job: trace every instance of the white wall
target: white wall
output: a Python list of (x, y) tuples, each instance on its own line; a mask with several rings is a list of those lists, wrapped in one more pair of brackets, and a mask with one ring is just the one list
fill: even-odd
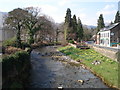
[[(105, 46), (110, 47), (110, 31), (102, 31), (104, 32), (100, 32), (100, 45), (101, 45)], [(103, 40), (102, 44), (101, 41), (101, 40)], [(109, 37), (108, 35), (109, 33)], [(104, 42), (104, 43), (103, 44), (103, 42)]]

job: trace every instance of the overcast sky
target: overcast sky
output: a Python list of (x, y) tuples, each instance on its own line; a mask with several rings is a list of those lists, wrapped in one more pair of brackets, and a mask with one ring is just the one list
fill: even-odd
[(108, 23), (109, 22), (114, 21), (114, 18), (116, 13), (118, 9), (118, 1), (120, 0), (0, 0), (0, 11), (4, 12), (8, 12), (14, 9), (20, 7), (18, 8), (23, 8), (31, 6), (36, 7), (37, 7), (41, 8), (41, 12), (46, 14), (52, 17), (56, 23), (59, 23), (64, 21), (67, 8), (70, 8), (71, 10), (72, 17), (75, 14), (78, 18), (79, 16), (83, 24), (90, 25), (95, 25), (96, 27), (97, 23), (97, 20), (100, 14), (102, 13), (104, 18), (104, 21)]

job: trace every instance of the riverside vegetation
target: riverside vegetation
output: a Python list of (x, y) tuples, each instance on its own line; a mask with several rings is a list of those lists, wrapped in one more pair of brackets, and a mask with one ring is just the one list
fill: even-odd
[(5, 88), (24, 88), (29, 75), (30, 65), (31, 67), (30, 62), (30, 56), (31, 48), (27, 46), (30, 46), (24, 43), (22, 43), (22, 48), (16, 48), (15, 44), (16, 46), (16, 44), (15, 40), (17, 39), (13, 38), (8, 40), (7, 40), (3, 42), (3, 48), (2, 53), (3, 53), (1, 62), (2, 64), (2, 86), (3, 90)]
[[(118, 62), (116, 62), (104, 56), (99, 53), (98, 53), (92, 49), (87, 49), (85, 50), (76, 48), (69, 46), (64, 46), (66, 47), (62, 47), (58, 49), (61, 52), (67, 55), (68, 56), (69, 56), (73, 59), (77, 61), (79, 61), (95, 74), (101, 78), (107, 85), (114, 88), (118, 88)], [(95, 65), (91, 63), (95, 61), (97, 61), (95, 60), (102, 62), (98, 65)]]

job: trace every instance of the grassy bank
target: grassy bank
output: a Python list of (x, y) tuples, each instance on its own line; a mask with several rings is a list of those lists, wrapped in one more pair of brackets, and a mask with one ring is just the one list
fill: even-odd
[[(65, 46), (67, 47), (62, 47), (58, 49), (60, 51), (68, 56), (69, 56), (73, 59), (77, 61), (79, 60), (83, 64), (89, 68), (92, 72), (98, 76), (107, 84), (112, 87), (118, 88), (118, 63), (114, 61), (113, 61), (110, 59), (98, 53), (92, 49), (83, 50), (76, 48), (74, 48), (70, 46)], [(102, 62), (98, 65), (95, 65), (91, 63), (94, 61), (96, 60)]]

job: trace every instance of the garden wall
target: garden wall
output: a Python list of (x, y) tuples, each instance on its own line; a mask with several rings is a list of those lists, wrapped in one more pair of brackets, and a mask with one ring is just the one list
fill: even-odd
[(116, 50), (117, 51), (113, 50), (109, 50), (105, 48), (101, 48), (96, 46), (88, 45), (96, 51), (109, 58), (110, 58), (115, 61), (118, 61), (118, 57), (119, 57), (118, 53), (120, 53), (120, 51)]

